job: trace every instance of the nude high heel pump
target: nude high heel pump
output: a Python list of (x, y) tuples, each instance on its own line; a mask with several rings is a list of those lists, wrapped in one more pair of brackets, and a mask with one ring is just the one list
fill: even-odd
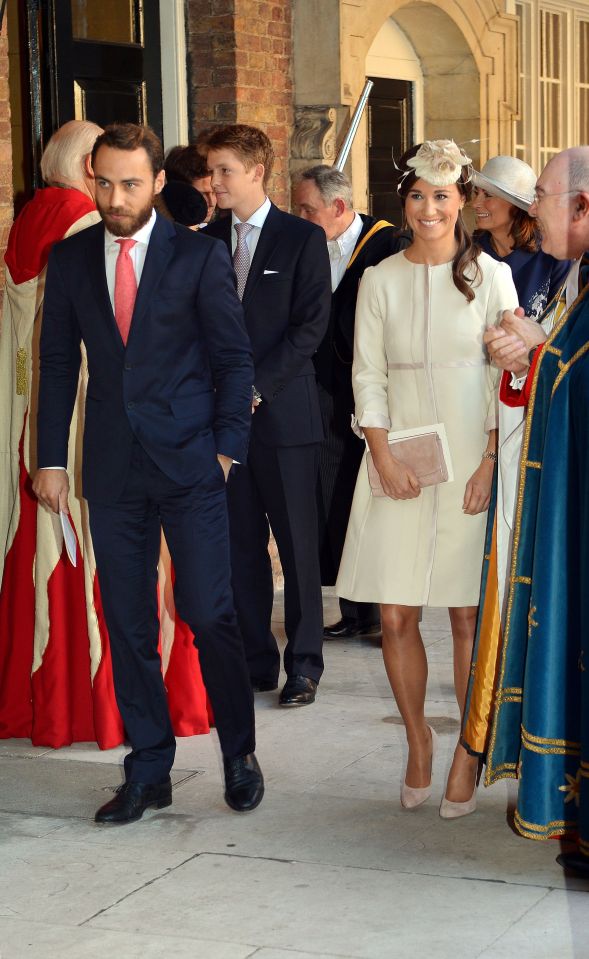
[(482, 762), (480, 762), (478, 768), (473, 792), (470, 799), (462, 802), (448, 801), (445, 794), (440, 804), (439, 813), (440, 817), (446, 819), (453, 819), (463, 817), (472, 813), (476, 810), (477, 802), (477, 793), (482, 767)]
[[(401, 794), (400, 798), (401, 804), (405, 809), (414, 809), (420, 806), (427, 801), (431, 794), (432, 789), (430, 776), (430, 782), (428, 786), (424, 787), (410, 787), (404, 781), (401, 788)], [(432, 773), (434, 758), (437, 750), (438, 738), (432, 727), (428, 725), (431, 734), (432, 754)]]

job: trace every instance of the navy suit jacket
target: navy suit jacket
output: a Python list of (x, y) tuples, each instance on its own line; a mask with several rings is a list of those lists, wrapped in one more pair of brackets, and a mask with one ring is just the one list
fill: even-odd
[[(317, 391), (313, 356), (324, 336), (328, 325), (331, 299), (331, 280), (329, 258), (324, 231), (315, 225), (280, 210), (273, 203), (260, 234), (248, 276), (242, 303), (247, 331), (252, 344), (255, 370), (253, 383), (264, 399), (252, 418), (252, 436), (269, 446), (296, 446), (323, 441), (323, 431)], [(208, 226), (206, 233), (224, 240), (231, 253), (231, 217), (225, 217)]]
[(97, 224), (57, 244), (50, 255), (46, 281), (40, 353), (41, 367), (38, 424), (38, 466), (66, 466), (68, 437), (80, 366), (80, 339), (85, 343), (89, 373), (85, 417), (83, 461), (83, 493), (90, 501), (115, 502), (123, 489), (135, 437), (164, 473), (180, 485), (192, 485), (215, 465), (217, 452), (245, 462), (251, 418), (251, 392), (254, 376), (251, 351), (236, 290), (232, 265), (223, 244), (157, 216), (148, 246), (126, 349), (116, 325), (106, 282), (103, 224)]

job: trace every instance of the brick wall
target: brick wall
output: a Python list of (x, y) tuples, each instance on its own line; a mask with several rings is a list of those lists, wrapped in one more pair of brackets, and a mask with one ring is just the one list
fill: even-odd
[(4, 282), (4, 254), (9, 231), (11, 226), (13, 214), (12, 176), (12, 153), (10, 119), (8, 75), (8, 43), (6, 33), (6, 23), (4, 23), (0, 37), (0, 304)]
[(293, 121), (292, 46), (292, 0), (186, 0), (190, 130), (193, 139), (202, 127), (233, 123), (245, 123), (261, 127), (272, 140), (276, 156), (275, 166), (269, 189), (272, 198), (280, 207), (289, 208), (288, 180), (290, 137)]

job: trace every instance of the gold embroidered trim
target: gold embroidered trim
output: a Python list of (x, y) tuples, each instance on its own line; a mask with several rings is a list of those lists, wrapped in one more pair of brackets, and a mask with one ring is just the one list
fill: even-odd
[(545, 747), (534, 745), (524, 738), (522, 740), (522, 748), (530, 752), (545, 755), (562, 755), (575, 757), (580, 755), (580, 751), (572, 748), (558, 747)]
[(519, 832), (527, 838), (538, 840), (544, 840), (556, 835), (562, 835), (577, 831), (577, 825), (575, 821), (558, 820), (542, 825), (530, 823), (522, 819), (517, 809), (514, 818), (514, 822)]
[(560, 360), (558, 364), (560, 371), (557, 376), (553, 385), (551, 396), (553, 396), (560, 383), (575, 362), (583, 356), (589, 349), (589, 340), (573, 355), (570, 360), (563, 364)]
[(540, 470), (542, 468), (542, 464), (540, 462), (536, 461), (528, 461), (524, 464), (527, 468), (536, 469)]
[(27, 350), (21, 347), (17, 350), (16, 359), (16, 395), (25, 396), (28, 392)]
[(540, 753), (545, 756), (580, 756), (581, 752), (581, 744), (572, 742), (566, 739), (545, 739), (540, 736), (534, 736), (522, 727), (522, 748), (531, 753)]
[(519, 576), (510, 580), (514, 583), (524, 584), (527, 585), (531, 585), (532, 581), (531, 577), (523, 576)]
[(502, 764), (499, 766), (491, 768), (487, 765), (486, 769), (484, 782), (485, 786), (489, 786), (503, 779), (518, 779), (517, 767), (513, 764)]
[(580, 752), (581, 748), (581, 743), (564, 739), (560, 739), (541, 737), (532, 734), (522, 726), (521, 731), (523, 739), (527, 739), (532, 743), (543, 745), (554, 746), (571, 748)]
[(545, 348), (547, 352), (551, 352), (550, 353), (559, 357), (562, 355), (562, 350), (551, 345), (547, 345)]

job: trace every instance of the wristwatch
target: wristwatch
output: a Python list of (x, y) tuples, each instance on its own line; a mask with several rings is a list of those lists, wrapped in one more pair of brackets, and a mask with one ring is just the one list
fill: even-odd
[(485, 450), (482, 454), (482, 459), (487, 459), (497, 463), (497, 453), (492, 450)]
[(263, 400), (261, 393), (257, 390), (255, 386), (252, 386), (252, 401), (258, 403), (258, 404), (262, 402)]

